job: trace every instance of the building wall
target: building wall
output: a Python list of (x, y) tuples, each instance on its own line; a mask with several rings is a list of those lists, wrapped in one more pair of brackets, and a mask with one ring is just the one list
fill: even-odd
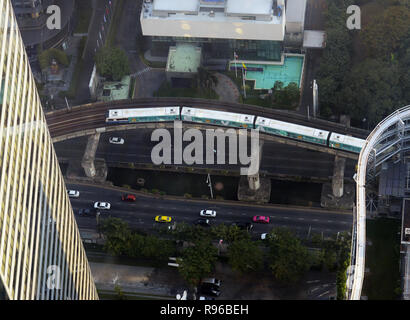
[(98, 299), (97, 293), (62, 175), (42, 109), (34, 80), (13, 11), (10, 0), (0, 0), (0, 87), (4, 87), (2, 103), (0, 108), (0, 280), (10, 300), (26, 299), (35, 300), (40, 299)]

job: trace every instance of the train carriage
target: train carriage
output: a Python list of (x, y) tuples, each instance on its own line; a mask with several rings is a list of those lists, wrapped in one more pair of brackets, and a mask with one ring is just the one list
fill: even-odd
[(255, 116), (253, 115), (241, 114), (210, 110), (193, 108), (189, 107), (183, 107), (181, 113), (181, 118), (183, 121), (199, 123), (217, 125), (231, 127), (245, 128), (254, 129), (254, 124)]
[(160, 122), (169, 121), (180, 120), (180, 106), (171, 106), (169, 107), (143, 108), (125, 109), (121, 109), (109, 110), (107, 115), (106, 122), (109, 123), (133, 123), (156, 122)]
[(360, 153), (365, 143), (365, 140), (364, 140), (357, 138), (336, 133), (332, 133), (329, 140), (329, 147), (336, 149), (337, 149), (358, 153)]
[(294, 139), (327, 146), (327, 140), (330, 133), (329, 131), (322, 130), (289, 123), (266, 118), (261, 117), (257, 117), (255, 125), (255, 129), (259, 129), (262, 133), (263, 132), (274, 135), (286, 137)]

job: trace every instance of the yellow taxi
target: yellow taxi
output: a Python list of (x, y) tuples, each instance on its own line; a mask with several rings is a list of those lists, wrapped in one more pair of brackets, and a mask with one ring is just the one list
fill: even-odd
[(168, 223), (171, 222), (172, 218), (168, 216), (156, 216), (155, 219), (156, 222)]

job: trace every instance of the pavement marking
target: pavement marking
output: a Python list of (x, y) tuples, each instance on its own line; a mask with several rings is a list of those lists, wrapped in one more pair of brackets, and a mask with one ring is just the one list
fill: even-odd
[(318, 297), (320, 297), (326, 294), (330, 293), (329, 289), (328, 291), (325, 292), (319, 295)]

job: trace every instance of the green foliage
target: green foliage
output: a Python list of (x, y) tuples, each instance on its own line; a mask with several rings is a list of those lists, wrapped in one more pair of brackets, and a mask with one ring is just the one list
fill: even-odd
[(271, 270), (276, 279), (284, 283), (293, 283), (298, 281), (310, 267), (310, 257), (307, 248), (303, 246), (299, 239), (295, 237), (292, 233), (284, 229), (278, 228), (273, 230), (269, 240), (268, 239), (269, 252), (268, 256), (269, 264)]
[(97, 53), (95, 57), (96, 65), (98, 73), (109, 80), (120, 81), (124, 76), (129, 74), (130, 70), (128, 58), (125, 52), (121, 49), (117, 47), (102, 47)]
[(251, 271), (260, 270), (263, 266), (263, 252), (259, 247), (257, 243), (249, 239), (243, 239), (241, 240), (235, 241), (229, 245), (228, 250), (228, 261), (233, 270), (234, 270), (241, 274)]
[(211, 231), (213, 238), (218, 240), (221, 239), (228, 243), (232, 243), (236, 241), (246, 240), (250, 240), (250, 236), (249, 233), (244, 230), (242, 230), (237, 226), (228, 225), (222, 224), (218, 224), (220, 225), (212, 226)]
[(366, 119), (370, 125), (375, 125), (383, 118), (387, 116), (394, 111), (397, 106), (398, 97), (401, 97), (400, 78), (399, 79), (400, 69), (398, 63), (392, 62), (386, 62), (380, 59), (366, 59), (363, 63), (356, 65), (346, 77), (343, 83), (343, 88), (340, 92), (344, 98), (343, 109), (354, 118), (359, 119)]
[[(327, 117), (332, 115), (349, 114), (355, 123), (367, 122), (367, 128), (373, 126), (386, 116), (398, 108), (408, 104), (410, 96), (410, 84), (409, 61), (407, 57), (407, 51), (410, 45), (410, 10), (408, 1), (380, 1), (376, 13), (360, 32), (351, 31), (346, 28), (346, 8), (354, 2), (350, 0), (338, 0), (336, 1), (328, 1), (328, 8), (325, 14), (327, 21), (326, 25), (327, 41), (326, 49), (324, 50), (318, 74), (319, 95), (321, 115)], [(375, 2), (377, 0), (371, 0), (360, 4)]]
[(218, 79), (214, 74), (214, 73), (202, 67), (199, 67), (196, 74), (195, 73), (194, 82), (196, 85), (197, 90), (198, 89), (202, 89), (206, 91), (211, 92), (212, 88), (218, 85)]
[(113, 255), (121, 255), (127, 253), (127, 248), (129, 244), (129, 240), (131, 235), (131, 232), (129, 228), (127, 223), (118, 218), (109, 218), (102, 221), (101, 230), (106, 236), (106, 240), (104, 248), (107, 252)]
[(293, 82), (289, 83), (285, 88), (283, 82), (279, 81), (276, 81), (272, 89), (273, 93), (273, 101), (276, 107), (288, 109), (293, 109), (297, 107), (299, 102), (300, 96), (300, 92), (299, 88), (297, 84)]
[(106, 242), (103, 248), (112, 255), (125, 255), (134, 258), (140, 258), (138, 257), (153, 259), (157, 261), (166, 261), (168, 257), (175, 254), (175, 246), (172, 241), (167, 240), (163, 240), (151, 235), (148, 236), (139, 234), (130, 230), (128, 224), (117, 218), (109, 218), (103, 220), (101, 229), (106, 238)]
[(182, 277), (190, 284), (194, 286), (198, 284), (201, 279), (202, 278), (208, 275), (213, 271), (215, 263), (217, 259), (217, 250), (210, 241), (202, 240), (195, 242), (194, 246), (188, 247), (183, 251), (182, 260), (177, 259), (177, 263), (180, 263), (179, 271)]
[(403, 5), (399, 6), (392, 6), (383, 11), (377, 16), (375, 16), (371, 22), (363, 29), (362, 38), (367, 50), (368, 55), (372, 57), (385, 57), (390, 58), (391, 53), (394, 53), (405, 39), (408, 39), (410, 27), (410, 10)]
[(52, 48), (41, 52), (38, 58), (39, 63), (42, 70), (45, 69), (51, 65), (52, 59), (55, 59), (57, 62), (65, 67), (69, 65), (69, 60), (67, 55), (64, 51), (54, 48)]

